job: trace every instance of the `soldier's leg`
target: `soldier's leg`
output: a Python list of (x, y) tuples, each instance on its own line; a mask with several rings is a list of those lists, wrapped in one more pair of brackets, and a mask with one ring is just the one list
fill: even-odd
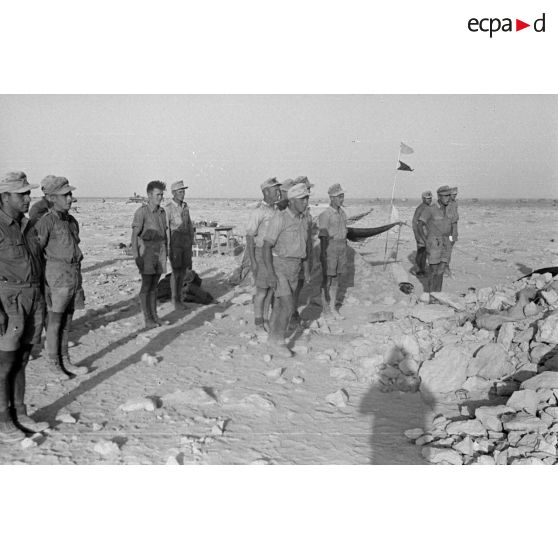
[(47, 358), (47, 369), (52, 372), (57, 373), (65, 373), (61, 366), (60, 357), (61, 328), (62, 326), (63, 312), (56, 312), (49, 308), (48, 315), (48, 326), (46, 332)]
[(331, 302), (331, 298), (330, 291), (333, 280), (333, 276), (328, 276), (326, 275), (322, 277), (322, 311), (323, 315), (327, 316), (331, 316), (331, 310), (330, 306)]
[(149, 293), (149, 298), (151, 319), (160, 327), (163, 323), (159, 318), (157, 314), (157, 289), (159, 280), (161, 275), (157, 274), (151, 276), (152, 280)]
[(22, 431), (15, 426), (10, 415), (9, 407), (10, 399), (10, 374), (15, 364), (17, 355), (17, 351), (13, 350), (10, 351), (0, 350), (0, 443), (5, 442), (17, 442), (23, 440), (25, 436)]
[(171, 293), (172, 301), (176, 310), (184, 309), (185, 307), (182, 301), (182, 293), (186, 272), (186, 268), (172, 268), (171, 281)]
[(417, 246), (416, 262), (417, 274), (420, 277), (426, 274), (426, 246)]
[(256, 287), (256, 292), (254, 296), (254, 323), (256, 327), (264, 327), (265, 305), (268, 294), (271, 289), (260, 287)]
[(69, 354), (69, 334), (73, 317), (73, 308), (71, 305), (63, 315), (61, 327), (61, 347), (60, 351), (61, 355), (61, 364), (64, 370), (68, 373), (77, 376), (87, 374), (89, 371), (87, 367), (83, 366), (77, 366), (72, 363)]
[(145, 328), (150, 329), (158, 326), (153, 319), (151, 314), (150, 299), (150, 291), (152, 280), (153, 275), (142, 274), (142, 282), (140, 291), (139, 295), (140, 303), (145, 323)]
[(304, 277), (299, 277), (295, 290), (293, 294), (293, 305), (292, 320), (298, 323), (300, 320), (300, 316), (298, 311), (300, 294), (304, 286), (305, 281)]
[(273, 305), (274, 301), (274, 294), (273, 289), (269, 288), (265, 297), (263, 307), (263, 326), (266, 331), (270, 332), (270, 321), (271, 309)]
[(442, 291), (443, 275), (445, 267), (445, 262), (441, 262), (436, 264), (429, 264), (429, 292), (438, 292)]
[(293, 306), (293, 295), (284, 295), (282, 296), (276, 296), (270, 322), (270, 331), (269, 342), (274, 347), (274, 351), (281, 356), (291, 357), (292, 353), (286, 346), (285, 340), (288, 326), (292, 312)]

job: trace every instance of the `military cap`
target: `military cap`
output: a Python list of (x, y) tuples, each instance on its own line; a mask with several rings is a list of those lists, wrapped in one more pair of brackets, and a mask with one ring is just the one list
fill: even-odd
[(295, 180), (288, 178), (282, 182), (280, 186), (280, 190), (283, 191), (287, 192), (291, 187), (295, 185)]
[(70, 185), (67, 177), (57, 176), (52, 179), (44, 186), (44, 190), (45, 194), (52, 195), (63, 195), (67, 194), (76, 189), (76, 188)]
[(287, 194), (287, 198), (289, 199), (302, 198), (310, 196), (310, 192), (306, 185), (302, 183), (293, 186), (288, 190)]
[(183, 180), (181, 180), (174, 182), (171, 186), (171, 192), (175, 192), (174, 191), (188, 188), (189, 187), (184, 184)]
[(38, 185), (29, 183), (26, 174), (21, 171), (13, 171), (5, 174), (0, 181), (0, 193), (24, 193), (33, 189), (38, 188)]
[(328, 195), (332, 197), (335, 197), (345, 193), (340, 184), (336, 183), (329, 187), (328, 191)]
[(445, 185), (440, 187), (437, 189), (437, 194), (440, 195), (449, 195), (451, 192), (451, 190), (449, 186)]
[(277, 179), (275, 176), (274, 178), (270, 178), (261, 184), (261, 190), (264, 191), (265, 189), (277, 186), (281, 186), (281, 184)]

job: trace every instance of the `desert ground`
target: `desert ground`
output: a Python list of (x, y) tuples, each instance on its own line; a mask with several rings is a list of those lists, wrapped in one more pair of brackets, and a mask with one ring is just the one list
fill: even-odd
[[(406, 439), (403, 431), (429, 424), (434, 412), (417, 393), (381, 392), (359, 368), (364, 347), (382, 354), (394, 337), (411, 331), (413, 325), (407, 314), (413, 298), (422, 293), (422, 285), (412, 274), (407, 277), (416, 287), (411, 296), (400, 292), (393, 263), (384, 268), (385, 234), (351, 245), (354, 263), (341, 312), (345, 319), (324, 323), (316, 297), (319, 293), (319, 269), (315, 270), (313, 283), (301, 293), (302, 326), (292, 334), (291, 345), (297, 355), (290, 359), (271, 357), (263, 336), (255, 333), (251, 303), (251, 282), (236, 287), (228, 280), (240, 256), (199, 254), (193, 264), (216, 303), (209, 305), (188, 304), (187, 312), (175, 313), (169, 301), (160, 303), (159, 314), (169, 324), (145, 332), (138, 302), (139, 276), (132, 258), (118, 245), (129, 243), (131, 218), (138, 206), (123, 199), (80, 199), (75, 214), (81, 227), (86, 308), (76, 313), (72, 336), (74, 361), (91, 367), (88, 375), (68, 380), (43, 371), (44, 356), (39, 355), (28, 365), (27, 402), (35, 418), (51, 422), (49, 431), (23, 444), (4, 445), (0, 452), (1, 464), (425, 464), (418, 448)], [(558, 265), (557, 206), (550, 200), (461, 200), (460, 205), (460, 235), (452, 260), (453, 277), (444, 280), (444, 291), (463, 294), (467, 289), (506, 284), (537, 268)], [(251, 200), (188, 199), (194, 221), (216, 221), (221, 225), (231, 225), (241, 241)], [(358, 226), (377, 226), (388, 222), (389, 200), (350, 200), (345, 201), (349, 216), (373, 208)], [(416, 246), (410, 226), (401, 226), (397, 259), (399, 269), (409, 271)], [(417, 200), (398, 201), (400, 219), (410, 223)], [(393, 311), (395, 319), (371, 324), (368, 316), (379, 310)], [(396, 230), (389, 235), (388, 255), (393, 262)]]

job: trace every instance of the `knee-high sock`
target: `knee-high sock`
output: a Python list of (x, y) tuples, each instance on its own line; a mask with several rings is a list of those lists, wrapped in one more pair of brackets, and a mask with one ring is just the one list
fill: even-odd
[(0, 351), (0, 421), (6, 422), (9, 418), (10, 391), (10, 377), (12, 369), (14, 368), (17, 356), (17, 351)]
[(26, 383), (26, 377), (25, 372), (33, 346), (31, 345), (23, 345), (17, 352), (15, 363), (10, 374), (10, 394), (11, 406), (16, 409), (19, 413), (26, 413), (26, 408), (24, 402)]
[(49, 358), (56, 359), (60, 356), (60, 351), (61, 337), (60, 333), (63, 317), (63, 313), (48, 311), (48, 325), (46, 333), (47, 345), (47, 351)]

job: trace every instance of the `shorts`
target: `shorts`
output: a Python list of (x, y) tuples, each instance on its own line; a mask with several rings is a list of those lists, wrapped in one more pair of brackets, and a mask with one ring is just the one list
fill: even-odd
[(447, 263), (449, 261), (452, 247), (451, 243), (447, 236), (438, 236), (434, 237), (428, 237), (426, 243), (426, 249), (429, 264), (434, 265), (443, 262)]
[(15, 351), (23, 345), (31, 345), (40, 343), (44, 317), (44, 299), (39, 286), (22, 287), (0, 286), (0, 299), (3, 308), (8, 318), (5, 335), (0, 335), (0, 351)]
[(167, 252), (166, 243), (163, 241), (141, 241), (139, 247), (140, 261), (139, 270), (142, 275), (159, 275), (166, 274), (167, 270), (166, 264)]
[(273, 263), (274, 269), (278, 280), (276, 289), (275, 290), (275, 296), (279, 297), (292, 295), (297, 287), (302, 260), (299, 258), (286, 258), (278, 256), (273, 256)]
[(330, 239), (328, 245), (326, 254), (327, 256), (327, 276), (332, 277), (343, 274), (347, 267), (347, 245), (346, 240), (334, 240)]
[(185, 233), (177, 230), (170, 233), (170, 251), (169, 258), (172, 270), (183, 270), (192, 269), (192, 243), (189, 233)]
[(255, 278), (254, 276), (254, 283), (257, 288), (267, 289), (271, 287), (270, 276), (264, 262), (263, 257), (263, 249), (259, 247), (255, 247), (255, 258), (257, 265), (257, 273)]
[(82, 286), (80, 265), (70, 264), (54, 261), (48, 261), (45, 272), (45, 298), (48, 311), (60, 313), (67, 311), (73, 313), (75, 309), (76, 296), (78, 292), (82, 292)]

